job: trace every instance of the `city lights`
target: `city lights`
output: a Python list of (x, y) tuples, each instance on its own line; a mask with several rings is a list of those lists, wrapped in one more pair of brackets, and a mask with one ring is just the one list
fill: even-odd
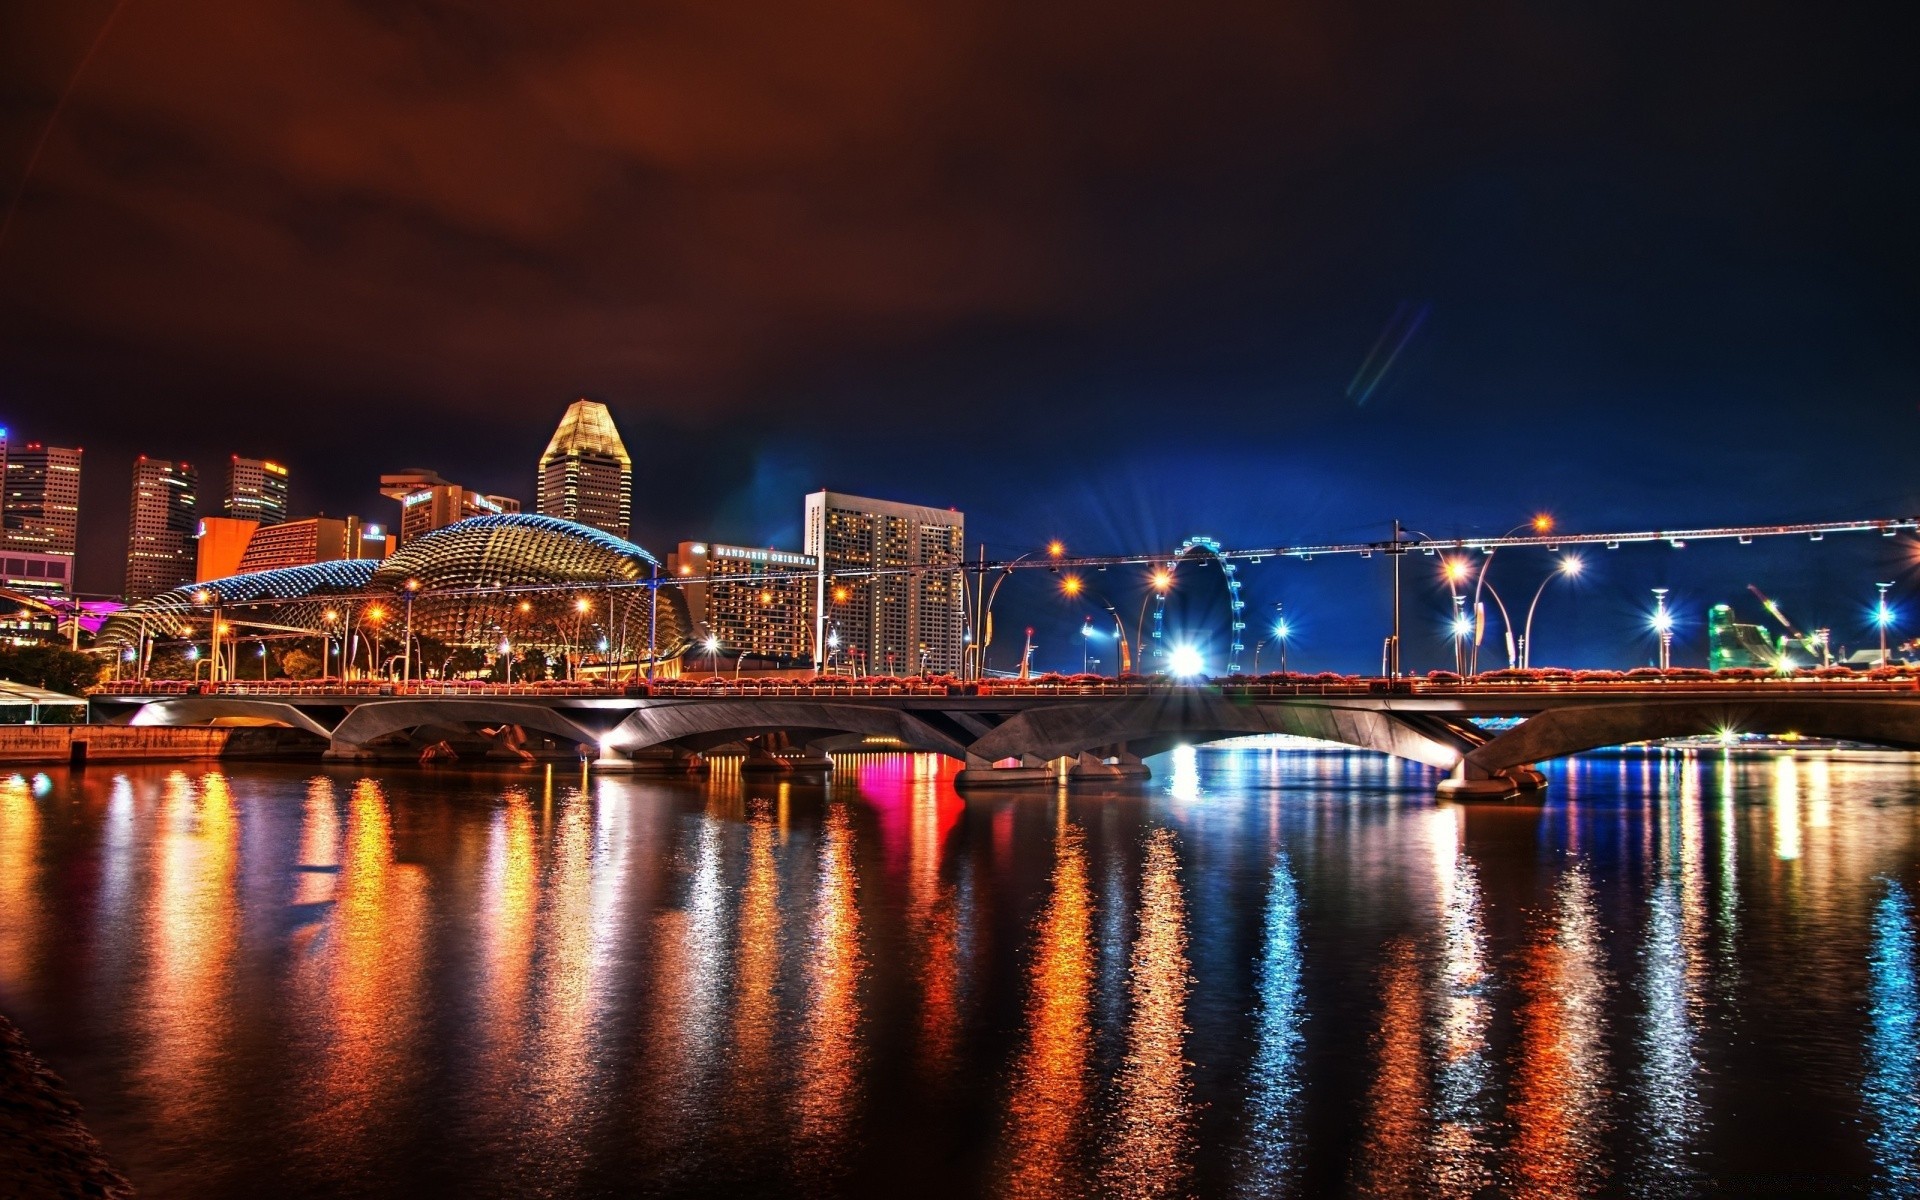
[(1187, 645), (1173, 647), (1169, 655), (1169, 667), (1172, 674), (1177, 677), (1188, 678), (1202, 674), (1204, 669), (1203, 657), (1197, 648)]
[(1079, 597), (1084, 588), (1084, 583), (1078, 576), (1068, 575), (1063, 578), (1061, 584), (1061, 590), (1069, 598)]

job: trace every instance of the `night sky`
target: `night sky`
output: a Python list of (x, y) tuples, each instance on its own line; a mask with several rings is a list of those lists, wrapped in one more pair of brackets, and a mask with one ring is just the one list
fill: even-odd
[[(1870, 6), (1281, 3), (406, 3), (18, 0), (0, 7), (0, 187), (11, 204), (0, 250), (0, 420), (15, 436), (86, 447), (81, 586), (119, 589), (131, 458), (140, 452), (195, 461), (210, 505), (232, 451), (288, 461), (298, 510), (392, 517), (376, 475), (413, 464), (532, 502), (534, 461), (567, 402), (581, 394), (609, 402), (637, 459), (635, 539), (657, 551), (693, 536), (797, 547), (802, 493), (820, 486), (964, 509), (972, 540), (1007, 558), (1057, 535), (1085, 553), (1165, 549), (1196, 533), (1237, 545), (1384, 537), (1394, 516), (1429, 534), (1500, 533), (1542, 508), (1580, 530), (1920, 513), (1916, 101), (1908, 49)], [(1800, 620), (1861, 644), (1874, 579), (1898, 579), (1920, 633), (1912, 538), (1594, 553), (1583, 582), (1542, 602), (1538, 662), (1642, 663), (1648, 586), (1670, 584), (1689, 618), (1676, 661), (1700, 660), (1698, 611), (1759, 583)], [(1385, 610), (1383, 559), (1248, 569), (1248, 601), (1262, 613), (1281, 599), (1300, 628), (1293, 666), (1376, 668)], [(1041, 665), (1077, 666), (1080, 613), (1035, 577), (1003, 594), (1004, 611), (1043, 625)], [(1409, 564), (1408, 665), (1442, 666), (1444, 593), (1418, 559)], [(1524, 601), (1548, 564), (1540, 553), (1501, 558), (1491, 578)], [(1098, 580), (1131, 615), (1138, 584), (1112, 571)]]

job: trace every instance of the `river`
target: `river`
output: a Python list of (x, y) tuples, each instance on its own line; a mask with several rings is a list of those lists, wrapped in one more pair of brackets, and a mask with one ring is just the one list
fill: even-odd
[(145, 1197), (768, 1195), (1070, 1196), (1908, 1194), (1920, 1187), (1920, 1000), (1913, 924), (1920, 887), (1920, 759), (1616, 753), (1555, 764), (1543, 802), (1460, 807), (1434, 801), (1431, 772), (1365, 754), (1199, 749), (1155, 758), (1152, 784), (1103, 792), (957, 795), (948, 763), (918, 755), (845, 758), (830, 785), (745, 780), (722, 763), (708, 780), (250, 765), (127, 768), (0, 776), (0, 1007), (66, 1081), (107, 1153)]

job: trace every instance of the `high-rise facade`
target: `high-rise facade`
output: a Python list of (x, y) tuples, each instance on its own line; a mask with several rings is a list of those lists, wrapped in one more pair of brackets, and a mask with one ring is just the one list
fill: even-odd
[(59, 555), (71, 562), (76, 551), (82, 450), (29, 443), (8, 449), (5, 466), (4, 499), (5, 545), (27, 553)]
[(368, 553), (363, 544), (364, 528), (358, 518), (351, 515), (343, 519), (320, 516), (283, 522), (277, 525), (260, 527), (252, 533), (238, 567), (240, 574), (345, 559), (382, 556)]
[(289, 518), (289, 490), (288, 469), (283, 465), (272, 461), (235, 455), (231, 458), (222, 515), (229, 518), (252, 520), (263, 526), (278, 524)]
[(751, 658), (790, 664), (812, 663), (812, 616), (818, 566), (811, 556), (785, 551), (683, 541), (669, 558), (668, 573), (678, 581), (687, 604), (695, 639), (715, 638), (719, 657), (736, 658), (743, 653)]
[(381, 476), (381, 492), (401, 505), (401, 517), (396, 529), (400, 545), (420, 535), (471, 517), (517, 513), (522, 509), (516, 498), (482, 494), (444, 480), (435, 472), (414, 468)]
[[(910, 505), (823, 491), (806, 496), (805, 545), (807, 554), (823, 561), (815, 622), (823, 646), (833, 636), (862, 672), (873, 674), (957, 673), (961, 669), (965, 623), (964, 516), (957, 511)], [(834, 579), (839, 572), (874, 572)]]
[(195, 537), (197, 525), (197, 473), (190, 465), (140, 456), (133, 469), (125, 590), (128, 600), (142, 600), (193, 581), (196, 566)]
[(622, 538), (628, 537), (631, 523), (632, 462), (606, 405), (581, 398), (569, 406), (539, 462), (537, 489), (537, 512), (601, 529)]

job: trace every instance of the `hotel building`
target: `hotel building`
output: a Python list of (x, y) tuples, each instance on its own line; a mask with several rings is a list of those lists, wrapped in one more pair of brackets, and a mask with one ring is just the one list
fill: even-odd
[(956, 511), (881, 501), (822, 490), (805, 497), (805, 541), (807, 554), (825, 561), (816, 596), (815, 628), (824, 645), (829, 630), (837, 630), (841, 649), (853, 656), (856, 669), (869, 674), (959, 673), (963, 663), (966, 594), (961, 566), (964, 558), (964, 515)]
[(753, 659), (782, 664), (811, 665), (813, 596), (817, 585), (817, 562), (811, 555), (702, 542), (681, 542), (668, 559), (668, 574), (679, 581), (688, 609), (695, 644), (689, 662), (701, 662), (703, 639), (716, 638), (719, 658), (737, 660), (742, 653)]
[(381, 493), (401, 504), (401, 518), (394, 532), (402, 545), (423, 534), (471, 517), (517, 513), (521, 511), (520, 501), (510, 497), (482, 494), (444, 480), (435, 472), (416, 468), (381, 476)]

